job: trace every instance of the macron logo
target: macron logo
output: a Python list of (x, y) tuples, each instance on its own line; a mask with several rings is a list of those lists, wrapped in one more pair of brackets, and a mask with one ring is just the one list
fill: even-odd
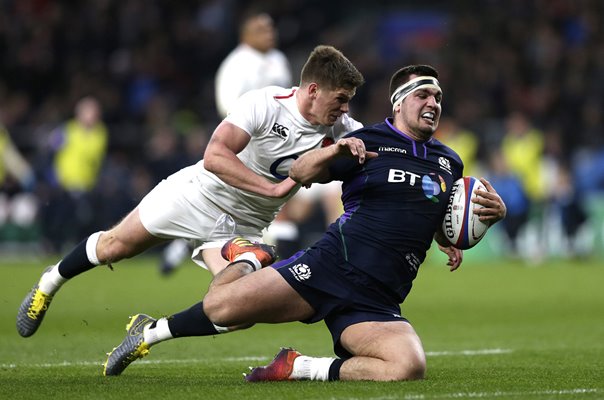
[(286, 140), (288, 136), (288, 133), (289, 129), (277, 123), (275, 123), (271, 129), (271, 132), (277, 135), (284, 140)]

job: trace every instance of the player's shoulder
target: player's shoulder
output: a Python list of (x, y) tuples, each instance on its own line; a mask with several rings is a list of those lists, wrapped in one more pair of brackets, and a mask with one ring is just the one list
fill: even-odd
[(285, 100), (289, 98), (293, 98), (295, 92), (294, 88), (285, 88), (278, 86), (267, 86), (265, 87), (251, 90), (242, 95), (241, 98), (245, 98), (246, 101), (251, 102), (255, 104), (261, 103), (272, 104), (276, 106), (280, 100)]
[(437, 139), (433, 137), (430, 141), (430, 144), (433, 150), (433, 154), (438, 157), (439, 164), (455, 174), (461, 174), (463, 170), (464, 166), (463, 161), (457, 152)]
[(286, 88), (279, 86), (271, 85), (259, 90), (265, 90), (268, 95), (272, 97), (276, 100), (280, 100), (295, 99), (295, 94), (299, 87), (292, 87)]
[(382, 122), (364, 126), (359, 123), (360, 126), (355, 130), (347, 134), (346, 137), (355, 137), (359, 138), (363, 140), (371, 140), (369, 141), (381, 140), (380, 137), (387, 134), (386, 125)]
[(363, 127), (363, 124), (356, 120), (352, 117), (347, 114), (342, 114), (335, 123), (332, 128), (333, 136), (337, 139), (342, 137), (346, 135)]
[(268, 86), (263, 88), (251, 90), (245, 93), (237, 100), (235, 105), (231, 109), (227, 118), (232, 121), (238, 118), (243, 118), (264, 124), (277, 119), (282, 114), (281, 109), (289, 107), (284, 100), (292, 94), (292, 88), (284, 88), (276, 86)]
[(433, 137), (430, 141), (431, 142), (431, 146), (438, 149), (442, 152), (454, 158), (461, 160), (460, 156), (450, 147), (439, 140)]

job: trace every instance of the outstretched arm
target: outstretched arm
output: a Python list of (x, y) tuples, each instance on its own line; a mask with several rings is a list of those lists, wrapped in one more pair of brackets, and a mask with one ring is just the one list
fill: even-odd
[(250, 170), (237, 156), (248, 144), (250, 140), (250, 135), (242, 129), (231, 123), (222, 121), (213, 133), (204, 155), (204, 167), (209, 171), (215, 174), (226, 183), (237, 188), (269, 197), (281, 198), (285, 196), (297, 185), (290, 177), (277, 184), (274, 183)]
[(339, 139), (335, 144), (330, 146), (313, 150), (306, 153), (294, 161), (290, 169), (289, 176), (295, 181), (305, 185), (309, 185), (316, 182), (326, 182), (330, 180), (328, 168), (331, 162), (341, 157), (351, 157), (357, 159), (360, 164), (364, 163), (366, 159), (377, 157), (379, 155), (374, 152), (367, 152), (363, 141), (357, 138), (352, 137)]

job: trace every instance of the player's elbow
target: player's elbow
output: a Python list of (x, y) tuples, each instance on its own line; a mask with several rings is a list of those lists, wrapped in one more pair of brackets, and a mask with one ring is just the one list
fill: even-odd
[(303, 166), (297, 167), (294, 164), (290, 169), (289, 173), (289, 177), (296, 182), (306, 186), (310, 185), (317, 182), (324, 183), (330, 181), (328, 174), (324, 171), (318, 171), (320, 170), (312, 171), (304, 168)]
[(206, 152), (204, 155), (203, 165), (206, 170), (212, 173), (217, 174), (220, 172), (220, 168), (222, 164), (221, 161), (221, 156), (220, 158), (217, 154), (210, 152)]

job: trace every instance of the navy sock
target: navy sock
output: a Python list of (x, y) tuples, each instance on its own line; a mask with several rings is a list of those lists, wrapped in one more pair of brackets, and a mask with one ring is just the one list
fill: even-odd
[(188, 309), (174, 315), (168, 319), (168, 326), (174, 338), (180, 337), (203, 336), (213, 335), (219, 333), (205, 314), (203, 308), (203, 302), (199, 302)]
[(331, 381), (335, 381), (340, 379), (340, 371), (341, 367), (345, 360), (341, 359), (335, 359), (330, 366), (328, 374), (328, 380)]
[(86, 248), (86, 244), (88, 237), (81, 242), (66, 256), (60, 262), (58, 268), (60, 275), (67, 279), (72, 278), (95, 267), (88, 259)]

